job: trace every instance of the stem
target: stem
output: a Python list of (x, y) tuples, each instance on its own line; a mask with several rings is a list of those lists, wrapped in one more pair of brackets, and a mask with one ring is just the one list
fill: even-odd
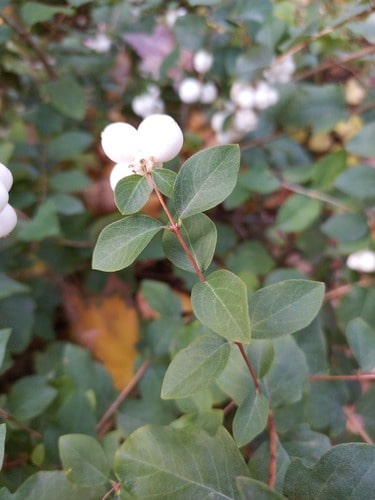
[(142, 377), (147, 370), (151, 363), (151, 359), (146, 359), (141, 365), (136, 372), (132, 378), (124, 388), (113, 402), (99, 421), (96, 427), (98, 437), (101, 437), (106, 427), (107, 422), (113, 415), (117, 410), (122, 402), (123, 402), (133, 389)]
[(340, 286), (327, 292), (324, 297), (324, 302), (330, 301), (344, 296), (350, 293), (350, 292), (354, 286), (358, 286), (366, 288), (371, 286), (375, 284), (375, 280), (366, 276), (357, 282)]
[(13, 423), (19, 427), (20, 428), (26, 431), (31, 435), (38, 439), (42, 439), (43, 437), (41, 433), (33, 429), (21, 422), (15, 417), (2, 408), (0, 408), (0, 418), (7, 420)]
[(43, 65), (48, 75), (52, 79), (57, 79), (58, 75), (53, 67), (49, 62), (46, 55), (44, 53), (36, 43), (28, 31), (22, 26), (15, 22), (11, 20), (6, 16), (2, 13), (0, 13), (0, 19), (6, 24), (18, 35), (20, 39), (28, 45), (34, 52), (37, 56), (40, 61)]
[(151, 183), (161, 205), (170, 223), (170, 228), (174, 233), (179, 241), (185, 253), (193, 267), (199, 279), (202, 283), (206, 281), (204, 276), (195, 259), (182, 236), (181, 231), (179, 225), (175, 221), (164, 200), (160, 192), (155, 184), (151, 173), (147, 173), (148, 177)]
[(244, 347), (242, 343), (238, 342), (235, 342), (235, 343), (239, 349), (244, 360), (248, 368), (254, 383), (254, 384), (257, 394), (261, 394), (261, 389), (258, 377), (248, 357)]
[(308, 196), (309, 197), (338, 207), (346, 211), (353, 211), (352, 207), (342, 203), (336, 199), (330, 196), (318, 191), (314, 189), (308, 189), (301, 186), (290, 183), (284, 181), (280, 183), (282, 187), (292, 192)]
[(115, 492), (119, 491), (121, 487), (121, 483), (120, 482), (116, 482), (111, 488), (102, 498), (102, 500), (106, 500), (113, 492)]
[(375, 380), (375, 373), (356, 373), (358, 374), (344, 375), (321, 375), (317, 374), (308, 376), (310, 381), (361, 381), (368, 380), (370, 381)]

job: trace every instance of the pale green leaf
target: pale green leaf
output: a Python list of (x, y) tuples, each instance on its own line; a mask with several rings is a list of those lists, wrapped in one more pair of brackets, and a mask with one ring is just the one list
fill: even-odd
[(45, 200), (38, 208), (32, 220), (20, 229), (19, 234), (19, 238), (24, 241), (38, 241), (53, 236), (58, 236), (60, 233), (60, 226), (55, 205), (52, 200)]
[(147, 202), (151, 193), (151, 188), (146, 177), (139, 175), (131, 175), (120, 180), (117, 184), (115, 190), (115, 200), (118, 210), (124, 215), (129, 215), (138, 212)]
[(240, 153), (238, 145), (227, 145), (211, 147), (195, 154), (186, 161), (180, 170), (175, 182), (174, 191), (175, 206), (178, 216), (182, 219), (197, 213), (203, 212), (221, 203), (232, 191), (236, 184), (240, 163)]
[(335, 180), (335, 185), (338, 189), (347, 194), (361, 200), (375, 198), (375, 169), (369, 165), (359, 165), (346, 170)]
[(269, 404), (267, 399), (262, 393), (251, 393), (241, 404), (237, 409), (233, 421), (233, 435), (239, 447), (243, 446), (253, 440), (257, 435), (263, 431), (267, 423)]
[(30, 288), (24, 284), (12, 279), (5, 274), (0, 272), (0, 299), (13, 295), (28, 292)]
[(56, 14), (61, 13), (67, 16), (72, 15), (74, 11), (68, 7), (60, 6), (53, 6), (44, 4), (40, 2), (31, 1), (24, 4), (21, 9), (21, 14), (22, 18), (26, 25), (31, 26), (37, 23), (48, 21)]
[[(211, 263), (215, 250), (217, 238), (217, 232), (215, 224), (204, 214), (199, 213), (183, 220), (180, 226), (181, 234), (199, 268), (204, 272), (208, 268)], [(163, 234), (163, 247), (166, 257), (176, 266), (190, 272), (195, 273), (195, 269), (186, 254), (176, 236), (172, 231), (165, 231)]]
[(293, 461), (287, 472), (285, 480), (285, 494), (290, 498), (295, 498), (307, 500), (358, 499), (373, 498), (374, 488), (375, 462), (375, 446), (361, 443), (349, 443), (336, 445), (323, 455), (317, 464), (311, 468), (304, 466), (300, 460)]
[(41, 375), (29, 375), (21, 378), (14, 383), (9, 393), (8, 400), (8, 406), (10, 413), (14, 415), (21, 421), (27, 421), (39, 415), (50, 405), (57, 395), (57, 390), (48, 384), (46, 377)]
[(352, 320), (348, 325), (346, 333), (349, 345), (355, 358), (356, 358), (362, 371), (369, 371), (375, 369), (375, 329), (373, 328), (365, 321), (359, 317)]
[(49, 103), (52, 106), (65, 116), (73, 119), (80, 120), (84, 119), (86, 104), (86, 100), (84, 88), (71, 76), (64, 76), (57, 80), (51, 81), (45, 84), (44, 87)]
[(166, 372), (162, 387), (162, 399), (169, 399), (187, 397), (213, 384), (224, 368), (228, 359), (230, 351), (230, 345), (220, 337), (215, 335), (205, 335), (191, 343), (189, 346), (179, 351), (173, 359)]
[(304, 230), (312, 224), (318, 217), (320, 213), (322, 205), (321, 201), (299, 194), (294, 194), (288, 198), (286, 202), (281, 207), (277, 216), (277, 224), (280, 229), (288, 232)]
[(374, 139), (375, 133), (375, 122), (371, 122), (367, 124), (353, 137), (350, 140), (347, 144), (346, 148), (349, 153), (363, 157), (371, 157), (375, 156), (375, 143)]
[[(70, 130), (61, 134), (49, 141), (47, 148), (47, 153), (50, 160), (55, 163), (73, 158), (78, 155), (83, 153), (90, 145), (92, 143), (93, 137), (89, 134), (85, 132), (77, 130)], [(66, 178), (67, 174), (66, 172), (59, 172), (59, 173), (52, 176), (50, 180), (53, 184), (54, 189), (62, 190), (66, 190), (66, 182), (72, 179)], [(76, 179), (80, 186), (85, 185), (86, 188), (89, 183), (89, 178), (82, 173), (83, 172), (75, 171), (69, 174), (78, 177)], [(71, 183), (69, 190), (73, 191), (77, 189), (72, 189)], [(57, 182), (55, 179), (55, 175), (57, 176)]]
[(198, 283), (193, 287), (191, 297), (193, 310), (197, 318), (205, 325), (223, 337), (229, 340), (249, 343), (251, 334), (246, 287), (242, 280), (228, 270), (219, 270), (210, 274), (205, 282)]
[(148, 216), (140, 214), (135, 214), (115, 222), (103, 229), (99, 236), (93, 255), (93, 268), (103, 271), (114, 271), (122, 269), (132, 264), (138, 256), (151, 240), (163, 227), (161, 222)]
[(236, 480), (236, 484), (239, 491), (241, 495), (241, 500), (281, 500), (286, 498), (262, 482), (251, 478), (245, 477), (238, 477)]
[(65, 473), (70, 481), (82, 486), (98, 486), (108, 481), (109, 471), (109, 465), (103, 449), (97, 440), (91, 436), (82, 434), (67, 434), (59, 437), (59, 452)]
[(0, 329), (0, 368), (5, 358), (7, 344), (11, 333), (11, 329), (10, 328), (6, 328), (4, 329)]
[(156, 185), (160, 192), (169, 198), (173, 196), (174, 185), (177, 175), (174, 171), (168, 169), (162, 168), (156, 168), (152, 170), (152, 177)]
[(170, 427), (146, 426), (139, 429), (130, 435), (118, 451), (115, 458), (115, 471), (125, 490), (129, 491), (134, 497), (144, 500), (175, 500), (179, 498), (203, 499), (212, 498), (219, 500), (239, 499), (234, 482), (236, 477), (240, 475), (248, 476), (246, 464), (230, 435), (224, 428), (220, 427), (215, 435), (211, 436), (204, 431), (192, 426), (182, 429), (175, 429)]
[(0, 469), (2, 468), (4, 456), (5, 443), (6, 433), (6, 425), (7, 424), (3, 423), (1, 424), (0, 425)]
[(324, 294), (324, 283), (304, 280), (287, 280), (263, 288), (254, 293), (250, 298), (250, 314), (253, 338), (274, 338), (295, 332), (307, 326), (314, 318), (318, 313), (321, 306)]
[(340, 242), (346, 243), (347, 242), (353, 242), (359, 240), (367, 235), (369, 231), (367, 220), (365, 215), (361, 213), (343, 213), (341, 214), (333, 215), (322, 224), (321, 229), (324, 234), (329, 237)]

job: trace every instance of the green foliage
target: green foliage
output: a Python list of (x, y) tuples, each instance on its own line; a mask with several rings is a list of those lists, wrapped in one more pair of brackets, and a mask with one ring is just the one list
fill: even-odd
[(115, 199), (117, 207), (123, 215), (130, 215), (139, 211), (146, 203), (151, 192), (151, 189), (146, 178), (138, 175), (132, 175), (123, 179), (116, 185), (115, 194)]

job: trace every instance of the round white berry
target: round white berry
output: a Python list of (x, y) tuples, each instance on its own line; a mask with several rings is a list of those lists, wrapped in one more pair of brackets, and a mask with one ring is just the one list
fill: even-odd
[(109, 125), (104, 129), (101, 135), (102, 147), (106, 155), (113, 161), (117, 163), (129, 162), (134, 158), (139, 148), (138, 134), (136, 129), (132, 126), (126, 123), (121, 122), (117, 122)]
[(232, 125), (234, 129), (238, 131), (243, 133), (247, 133), (255, 129), (258, 121), (256, 113), (250, 109), (240, 109), (235, 112)]
[(255, 92), (252, 86), (244, 82), (236, 81), (232, 86), (230, 92), (230, 96), (232, 100), (237, 106), (241, 108), (246, 109), (250, 108), (254, 106)]
[(218, 93), (217, 89), (214, 83), (212, 82), (207, 82), (202, 85), (200, 100), (200, 101), (205, 104), (209, 104), (213, 102), (217, 99)]
[(9, 200), (9, 196), (8, 191), (5, 186), (1, 183), (0, 184), (0, 211), (4, 209), (4, 208), (7, 204)]
[(131, 105), (134, 113), (143, 118), (155, 113), (160, 113), (164, 111), (164, 103), (160, 98), (150, 94), (146, 93), (135, 97), (132, 101)]
[(112, 190), (114, 191), (117, 184), (123, 178), (134, 174), (134, 172), (129, 168), (129, 164), (127, 163), (119, 163), (115, 165), (110, 174), (109, 179)]
[(11, 188), (13, 183), (13, 176), (11, 172), (6, 166), (1, 163), (0, 164), (0, 182), (5, 188), (8, 192)]
[(181, 150), (183, 143), (183, 135), (179, 126), (175, 120), (168, 115), (160, 114), (154, 114), (144, 119), (139, 126), (138, 131), (139, 141), (141, 145), (141, 150), (146, 158), (152, 158), (157, 162), (165, 162), (174, 158)]
[(219, 133), (223, 131), (224, 127), (224, 123), (227, 118), (228, 118), (230, 113), (226, 111), (218, 111), (212, 115), (211, 120), (211, 127), (215, 132)]
[(211, 69), (213, 62), (213, 55), (209, 52), (203, 49), (196, 52), (193, 58), (193, 68), (199, 73), (203, 74), (207, 72)]
[(348, 257), (347, 261), (347, 265), (350, 269), (363, 272), (375, 272), (375, 252), (368, 250), (362, 250), (353, 253)]
[(17, 223), (17, 216), (16, 212), (12, 206), (7, 203), (0, 213), (0, 237), (4, 237), (8, 235), (15, 227)]
[(275, 104), (278, 99), (278, 95), (275, 89), (268, 84), (267, 82), (261, 81), (257, 86), (255, 90), (254, 99), (254, 104), (257, 108), (262, 110), (267, 108)]
[(200, 100), (202, 89), (202, 84), (197, 79), (192, 77), (188, 77), (181, 81), (178, 90), (178, 94), (180, 99), (183, 103), (190, 104), (197, 102)]

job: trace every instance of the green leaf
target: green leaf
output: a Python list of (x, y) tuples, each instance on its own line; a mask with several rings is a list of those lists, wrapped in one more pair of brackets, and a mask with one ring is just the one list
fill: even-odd
[(347, 194), (361, 200), (375, 198), (374, 188), (375, 184), (375, 169), (369, 165), (359, 165), (348, 169), (341, 174), (335, 181), (335, 187)]
[[(83, 171), (76, 169), (60, 171), (50, 176), (48, 180), (50, 188), (60, 192), (71, 193), (81, 191), (90, 186), (92, 181), (90, 179)], [(82, 140), (81, 146), (85, 148), (91, 141), (91, 136), (79, 133)], [(74, 142), (75, 138), (79, 139), (75, 132), (73, 137), (71, 132), (68, 139), (65, 134), (64, 144), (66, 140)], [(57, 159), (55, 155), (53, 159)], [(59, 136), (60, 138), (64, 136)]]
[[(71, 131), (65, 132), (57, 136), (48, 143), (47, 152), (49, 159), (55, 163), (73, 158), (82, 153), (91, 145), (93, 139), (91, 135), (85, 132), (72, 130)], [(62, 171), (58, 176), (58, 183), (65, 183), (71, 179), (65, 179), (66, 173), (62, 176)], [(72, 175), (79, 176), (78, 182), (83, 185), (82, 173), (76, 173)], [(59, 190), (59, 184), (54, 181), (52, 176), (53, 187)], [(87, 186), (88, 183), (88, 179), (86, 176), (84, 181)], [(61, 190), (67, 190), (65, 189), (60, 189)]]
[(157, 187), (161, 193), (170, 198), (173, 197), (173, 193), (175, 181), (178, 175), (173, 171), (168, 169), (162, 168), (156, 168), (152, 170), (152, 177)]
[(367, 124), (347, 143), (346, 148), (349, 153), (357, 155), (363, 157), (370, 157), (375, 156), (375, 143), (374, 139), (375, 133), (375, 121)]
[(67, 16), (71, 15), (75, 12), (71, 9), (66, 7), (60, 6), (54, 6), (46, 5), (42, 3), (38, 2), (31, 1), (25, 3), (21, 8), (21, 16), (23, 20), (26, 25), (31, 26), (38, 23), (48, 21), (56, 14), (61, 13)]
[(307, 196), (299, 194), (292, 194), (281, 207), (277, 216), (277, 224), (281, 230), (289, 232), (298, 231), (302, 231), (308, 227), (319, 217), (321, 210), (322, 202)]
[(8, 399), (8, 406), (10, 413), (20, 420), (23, 421), (27, 421), (43, 413), (46, 408), (50, 405), (57, 395), (57, 390), (48, 384), (46, 377), (41, 375), (30, 375), (22, 378), (15, 382), (11, 389)]
[(236, 184), (238, 172), (240, 164), (240, 151), (238, 145), (228, 145), (212, 147), (195, 154), (186, 161), (180, 170), (175, 181), (174, 192), (175, 206), (178, 216), (182, 219), (197, 213), (203, 212), (221, 203), (232, 191)]
[(237, 477), (236, 480), (236, 484), (239, 491), (241, 495), (241, 500), (281, 500), (286, 498), (274, 490), (269, 487), (264, 483), (251, 478), (245, 477)]
[(235, 478), (240, 475), (248, 476), (246, 465), (233, 440), (227, 431), (221, 427), (215, 435), (211, 436), (204, 431), (191, 426), (183, 429), (175, 429), (170, 427), (150, 426), (145, 426), (134, 432), (119, 449), (115, 458), (115, 473), (123, 484), (124, 489), (129, 491), (134, 497), (144, 500), (151, 499), (158, 500), (172, 500), (178, 498), (192, 498), (201, 499), (205, 498), (226, 499), (240, 499), (234, 484)]
[(318, 313), (322, 303), (324, 294), (324, 283), (305, 280), (287, 280), (263, 288), (254, 293), (250, 298), (250, 315), (252, 327), (252, 333), (254, 338), (274, 338), (293, 333), (307, 326), (314, 318)]
[(116, 271), (124, 268), (130, 266), (151, 240), (162, 228), (162, 223), (148, 216), (140, 214), (135, 214), (115, 222), (103, 229), (99, 236), (93, 255), (93, 268), (103, 271)]
[(355, 358), (356, 358), (362, 371), (369, 371), (375, 368), (375, 330), (366, 322), (361, 318), (359, 317), (352, 320), (348, 325), (346, 333), (349, 345)]
[[(253, 452), (250, 460), (248, 464), (250, 474), (253, 479), (267, 483), (269, 473), (270, 455), (270, 447), (269, 442), (266, 438)], [(275, 490), (279, 492), (283, 491), (284, 478), (290, 463), (290, 459), (279, 440), (278, 442), (276, 452), (276, 475)]]
[[(200, 269), (204, 272), (210, 265), (215, 252), (217, 237), (217, 232), (215, 224), (204, 214), (199, 213), (183, 220), (180, 226), (181, 235), (187, 245)], [(162, 243), (164, 251), (167, 258), (176, 266), (189, 272), (196, 273), (191, 263), (173, 231), (168, 230), (163, 233)]]
[[(14, 353), (20, 353), (27, 347), (31, 339), (34, 320), (35, 301), (30, 297), (25, 295), (16, 295), (0, 300), (0, 328), (11, 328), (12, 332), (7, 345), (7, 349)], [(19, 314), (21, 310), (23, 314)]]
[(174, 28), (174, 35), (180, 47), (190, 50), (195, 51), (204, 46), (205, 37), (208, 30), (207, 22), (205, 16), (202, 16), (189, 13), (177, 18)]
[(91, 436), (80, 434), (68, 434), (59, 437), (59, 452), (65, 473), (70, 481), (82, 486), (98, 486), (107, 482), (109, 478), (109, 465), (103, 449), (97, 440)]
[(267, 399), (262, 393), (251, 393), (241, 404), (236, 411), (233, 421), (233, 435), (239, 447), (243, 446), (251, 441), (259, 434), (263, 431), (267, 423), (269, 404)]
[(242, 183), (245, 187), (251, 191), (258, 193), (264, 194), (268, 194), (278, 189), (280, 185), (280, 181), (272, 174), (267, 166), (261, 164), (257, 165), (251, 165), (251, 169), (242, 176)]
[(120, 212), (124, 215), (129, 215), (137, 212), (145, 205), (149, 198), (152, 189), (146, 177), (139, 175), (131, 175), (120, 180), (117, 184), (115, 190), (115, 202)]
[(166, 283), (150, 280), (142, 280), (141, 289), (142, 294), (148, 304), (162, 316), (172, 316), (180, 318), (181, 316), (181, 302), (177, 295), (171, 289)]
[(367, 235), (369, 231), (367, 220), (364, 214), (348, 213), (331, 216), (321, 227), (322, 232), (327, 236), (342, 243), (353, 242), (361, 239)]
[(162, 387), (162, 399), (169, 399), (187, 397), (206, 388), (213, 384), (226, 365), (230, 351), (230, 345), (220, 337), (215, 335), (206, 335), (191, 343), (189, 346), (179, 351), (170, 364), (165, 375)]
[(55, 471), (41, 471), (28, 477), (17, 490), (16, 492), (9, 496), (4, 498), (4, 500), (25, 500), (29, 499), (48, 500), (76, 500), (97, 500), (103, 496), (107, 491), (101, 487), (81, 487), (70, 482), (65, 475), (65, 471)]
[(75, 196), (63, 193), (56, 193), (48, 197), (52, 200), (55, 206), (58, 213), (61, 214), (70, 216), (71, 215), (81, 214), (85, 212), (85, 207), (81, 199)]
[(61, 113), (65, 116), (77, 120), (81, 120), (84, 118), (86, 106), (86, 101), (84, 88), (80, 86), (72, 76), (64, 76), (59, 79), (47, 83), (43, 86), (50, 104)]
[(10, 328), (6, 328), (4, 329), (0, 329), (0, 367), (2, 366), (6, 352), (6, 347), (11, 333), (11, 329)]
[(45, 200), (38, 208), (32, 220), (19, 230), (19, 238), (24, 241), (38, 241), (53, 236), (58, 236), (60, 233), (60, 226), (56, 211), (56, 207), (52, 200)]
[(338, 175), (346, 168), (347, 162), (347, 157), (346, 153), (343, 149), (339, 149), (319, 158), (320, 159), (313, 164), (312, 177), (314, 184), (318, 189), (331, 190), (333, 183)]
[(350, 498), (359, 499), (372, 498), (374, 489), (373, 479), (375, 474), (375, 446), (361, 443), (338, 444), (323, 455), (317, 464), (311, 468), (304, 466), (300, 460), (293, 461), (287, 472), (285, 479), (285, 494), (290, 498), (300, 498), (306, 500), (326, 500)]
[(291, 458), (300, 458), (306, 466), (312, 466), (319, 460), (321, 456), (331, 448), (331, 444), (328, 436), (318, 432), (312, 431), (307, 424), (303, 424), (298, 427), (291, 430), (288, 434), (283, 436), (283, 446)]
[(5, 446), (6, 430), (6, 425), (7, 424), (3, 423), (1, 424), (0, 425), (0, 470), (2, 467), (3, 463)]
[(29, 291), (29, 287), (24, 284), (17, 281), (0, 272), (0, 300), (6, 297)]
[(246, 286), (241, 279), (229, 271), (225, 270), (219, 270), (210, 274), (205, 282), (196, 284), (193, 288), (191, 297), (193, 310), (196, 316), (201, 322), (212, 330), (228, 340), (249, 343), (251, 335), (250, 322), (248, 311), (248, 307)]

